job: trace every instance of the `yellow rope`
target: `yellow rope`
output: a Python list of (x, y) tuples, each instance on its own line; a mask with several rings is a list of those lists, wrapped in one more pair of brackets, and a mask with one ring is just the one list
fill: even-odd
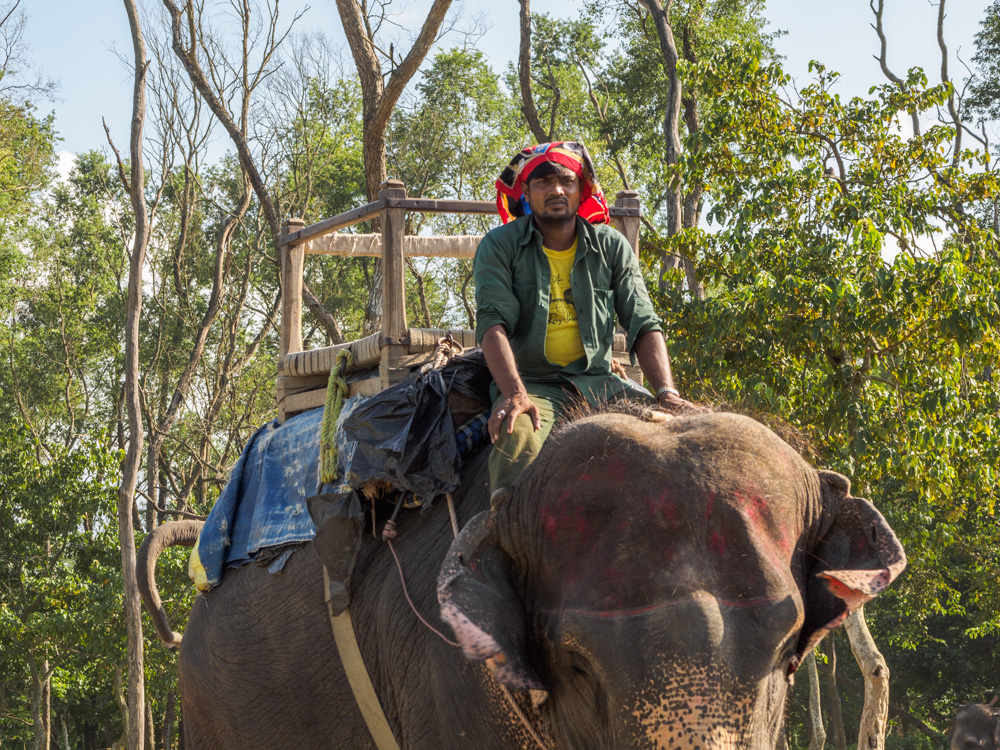
[(343, 403), (347, 396), (348, 390), (345, 375), (347, 368), (353, 365), (355, 359), (348, 347), (338, 351), (334, 365), (331, 369), (328, 384), (320, 437), (320, 457), (321, 481), (326, 484), (333, 484), (337, 478), (336, 427)]

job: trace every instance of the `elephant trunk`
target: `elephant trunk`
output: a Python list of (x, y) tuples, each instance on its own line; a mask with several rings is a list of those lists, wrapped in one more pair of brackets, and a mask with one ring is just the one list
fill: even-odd
[(137, 553), (137, 573), (139, 593), (144, 604), (151, 617), (159, 638), (171, 649), (180, 645), (183, 636), (179, 633), (172, 631), (155, 584), (155, 571), (156, 561), (165, 549), (178, 545), (193, 547), (205, 522), (194, 520), (183, 520), (163, 524), (147, 535)]

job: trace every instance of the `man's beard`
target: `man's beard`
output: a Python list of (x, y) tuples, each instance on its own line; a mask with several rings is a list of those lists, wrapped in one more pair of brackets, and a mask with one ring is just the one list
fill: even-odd
[[(575, 222), (576, 214), (569, 211), (569, 203), (560, 201), (543, 206), (543, 210), (535, 214), (536, 221), (546, 224), (554, 228), (563, 226), (570, 223)], [(554, 215), (549, 209), (550, 205), (557, 210), (565, 205), (566, 209), (566, 213), (561, 213)]]

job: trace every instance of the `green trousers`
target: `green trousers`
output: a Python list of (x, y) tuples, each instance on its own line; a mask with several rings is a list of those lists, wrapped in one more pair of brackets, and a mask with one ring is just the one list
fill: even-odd
[[(526, 383), (525, 387), (531, 400), (539, 410), (541, 426), (536, 432), (530, 416), (521, 413), (515, 420), (513, 432), (508, 434), (508, 420), (501, 425), (500, 435), (489, 456), (489, 476), (491, 493), (501, 488), (509, 487), (532, 461), (536, 458), (545, 440), (550, 434), (555, 422), (573, 402), (582, 398), (579, 394), (551, 384)], [(494, 401), (493, 412), (497, 410), (499, 402), (505, 398), (502, 394)]]

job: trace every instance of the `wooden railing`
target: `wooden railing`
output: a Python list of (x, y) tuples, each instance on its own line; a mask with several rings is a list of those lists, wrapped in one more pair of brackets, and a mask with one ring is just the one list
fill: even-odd
[[(368, 373), (350, 383), (350, 393), (371, 395), (404, 378), (411, 369), (431, 359), (437, 339), (449, 333), (464, 347), (475, 346), (474, 331), (412, 328), (407, 325), (405, 298), (405, 257), (434, 257), (473, 258), (480, 235), (436, 236), (405, 236), (404, 231), (406, 212), (496, 215), (496, 204), (486, 201), (442, 200), (407, 198), (402, 182), (390, 179), (381, 185), (378, 200), (306, 227), (300, 218), (284, 221), (280, 250), (282, 301), (277, 391), (279, 421), (324, 403), (328, 376), (338, 350), (349, 347), (354, 357), (353, 373)], [(303, 352), (302, 329), (302, 283), (306, 254), (381, 257), (383, 266), (382, 331), (358, 340)], [(613, 226), (623, 233), (637, 253), (641, 212), (636, 191), (621, 191), (610, 210)], [(377, 217), (380, 221), (381, 234), (336, 234), (340, 230)], [(618, 334), (614, 346), (616, 358), (625, 362), (624, 335)]]

